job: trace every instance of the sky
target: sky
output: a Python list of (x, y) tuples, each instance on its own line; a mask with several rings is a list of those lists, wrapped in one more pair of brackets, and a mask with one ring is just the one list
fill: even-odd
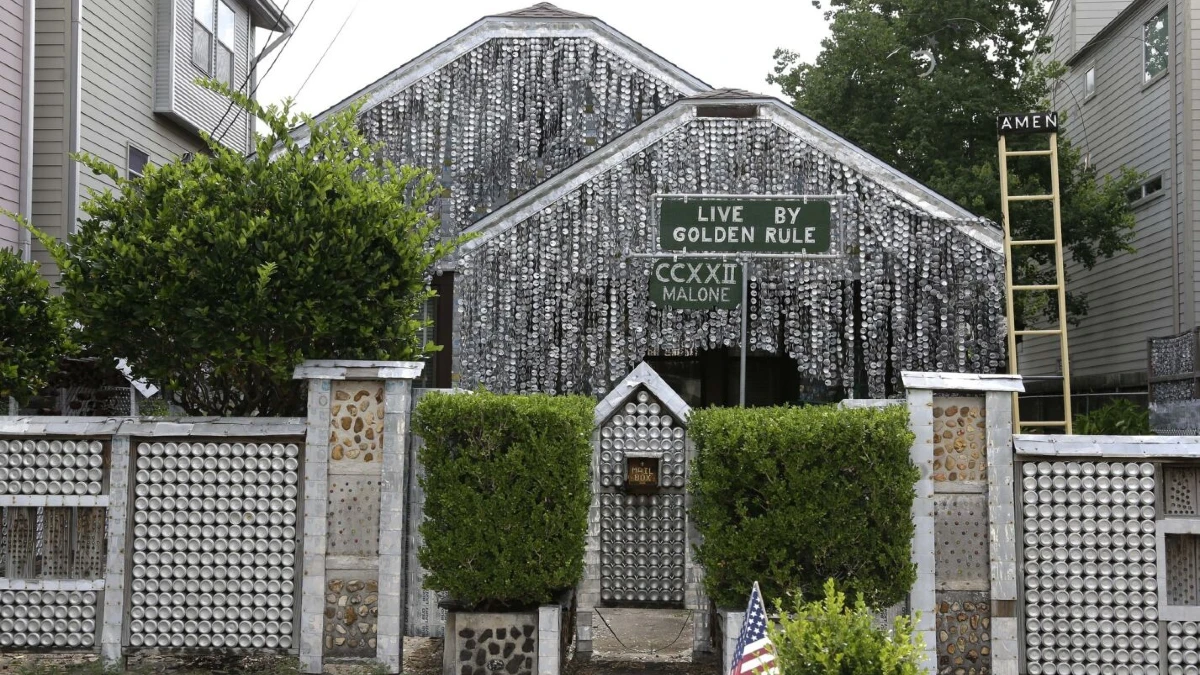
[[(264, 103), (277, 103), (288, 97), (296, 98), (296, 110), (316, 115), (487, 15), (513, 11), (536, 3), (532, 0), (274, 0), (296, 24), (308, 12), (290, 41), (265, 58), (257, 98)], [(711, 4), (695, 0), (558, 0), (553, 4), (571, 11), (593, 15), (714, 87), (734, 87), (781, 97), (780, 89), (764, 81), (774, 67), (773, 51), (782, 47), (798, 53), (804, 61), (813, 61), (828, 30), (821, 12), (808, 0), (741, 0)], [(260, 33), (257, 47), (261, 50), (270, 34)], [(346, 26), (334, 40), (344, 21)]]

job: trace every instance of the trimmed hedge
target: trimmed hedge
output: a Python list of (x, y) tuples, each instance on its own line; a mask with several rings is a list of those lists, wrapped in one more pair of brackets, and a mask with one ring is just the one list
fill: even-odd
[(834, 579), (839, 590), (855, 595), (861, 593), (868, 605), (879, 608), (901, 602), (915, 580), (915, 569), (909, 560), (914, 529), (911, 512), (918, 470), (908, 456), (913, 437), (908, 428), (907, 410), (900, 405), (879, 409), (849, 409), (820, 407), (716, 408), (692, 411), (688, 429), (697, 451), (692, 473), (693, 515), (702, 538), (696, 557), (704, 567), (707, 592), (718, 607), (741, 608), (757, 579), (766, 598), (778, 598), (797, 590), (807, 597), (820, 597), (825, 580)]
[(448, 592), (455, 602), (484, 611), (523, 608), (551, 601), (558, 593), (573, 586), (581, 577), (591, 493), (589, 476), (594, 400), (583, 396), (503, 395), (480, 392), (469, 394), (430, 393), (421, 400), (414, 413), (413, 428), (426, 442), (419, 455), (424, 468), (425, 511), (419, 560), (430, 573), (425, 582), (429, 589)]

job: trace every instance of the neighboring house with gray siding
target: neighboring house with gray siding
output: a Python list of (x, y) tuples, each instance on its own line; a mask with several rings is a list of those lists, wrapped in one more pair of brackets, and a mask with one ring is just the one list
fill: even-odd
[[(108, 179), (95, 176), (70, 157), (77, 152), (93, 154), (127, 174), (139, 174), (147, 163), (160, 163), (205, 149), (199, 132), (211, 133), (229, 147), (246, 153), (252, 146), (253, 122), (249, 115), (229, 110), (229, 100), (194, 83), (198, 77), (215, 77), (245, 92), (255, 80), (255, 29), (262, 28), (285, 36), (292, 26), (272, 0), (17, 0), (15, 12), (0, 6), (0, 79), (5, 85), (0, 96), (0, 206), (7, 208), (10, 199), (41, 229), (61, 239), (72, 233), (89, 189), (102, 190), (112, 186)], [(9, 156), (22, 157), (8, 149), (14, 138), (27, 139), (28, 160), (16, 170), (16, 179), (8, 179)], [(35, 243), (31, 253), (51, 279), (57, 274), (45, 251)], [(17, 236), (8, 222), (0, 221), (0, 246)], [(10, 120), (10, 108), (24, 105), (28, 116)], [(23, 74), (23, 85), (10, 90), (7, 82)], [(20, 50), (10, 45), (28, 45), (24, 59), (15, 59)], [(8, 24), (21, 23), (15, 38), (10, 38)], [(28, 184), (26, 203), (20, 204), (23, 184)]]
[[(1125, 166), (1146, 174), (1146, 181), (1129, 197), (1137, 220), (1132, 253), (1100, 261), (1089, 271), (1068, 260), (1068, 289), (1088, 295), (1089, 311), (1079, 326), (1070, 329), (1071, 373), (1077, 413), (1087, 410), (1087, 394), (1146, 392), (1146, 339), (1178, 332), (1196, 326), (1198, 263), (1195, 242), (1200, 210), (1200, 185), (1192, 171), (1197, 147), (1194, 139), (1200, 131), (1200, 66), (1188, 65), (1197, 46), (1191, 33), (1200, 26), (1200, 3), (1186, 0), (1057, 0), (1051, 8), (1047, 29), (1053, 40), (1052, 57), (1069, 67), (1067, 74), (1054, 86), (1052, 106), (1066, 116), (1065, 133), (1101, 175), (1114, 175)], [(1029, 337), (1020, 349), (1022, 375), (1059, 372), (1057, 341)]]
[[(0, 7), (0, 209), (28, 215), (32, 190), (31, 177), (32, 155), (32, 124), (33, 100), (26, 92), (32, 88), (33, 39), (28, 38), (32, 31), (32, 0), (6, 0)], [(18, 249), (27, 255), (24, 244), (27, 240), (12, 219), (0, 214), (0, 248)]]

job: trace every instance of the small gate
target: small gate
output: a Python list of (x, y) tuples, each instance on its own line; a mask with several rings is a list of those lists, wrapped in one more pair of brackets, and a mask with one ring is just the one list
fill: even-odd
[(708, 603), (702, 589), (700, 568), (693, 561), (691, 547), (697, 538), (687, 516), (690, 503), (686, 490), (689, 468), (693, 453), (686, 426), (690, 408), (647, 364), (642, 363), (601, 401), (595, 411), (592, 472), (593, 499), (590, 514), (584, 577), (579, 588), (577, 652), (591, 652), (591, 614), (595, 607), (682, 608), (695, 610), (693, 648), (706, 652), (708, 643), (707, 617)]

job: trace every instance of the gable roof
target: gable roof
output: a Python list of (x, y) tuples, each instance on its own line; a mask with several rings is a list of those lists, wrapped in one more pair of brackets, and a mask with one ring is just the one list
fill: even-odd
[[(549, 3), (539, 4), (504, 14), (485, 16), (461, 31), (314, 117), (314, 122), (320, 122), (359, 99), (367, 97), (362, 112), (367, 111), (490, 40), (498, 38), (561, 37), (587, 38), (643, 71), (663, 81), (688, 96), (709, 90), (709, 85), (595, 17), (563, 10)], [(307, 124), (293, 129), (293, 136), (302, 143), (307, 142), (308, 132)]]
[(662, 402), (666, 409), (679, 420), (686, 423), (691, 411), (690, 407), (658, 374), (653, 368), (643, 361), (620, 382), (613, 387), (605, 398), (599, 402), (594, 411), (595, 426), (603, 425), (637, 389), (643, 386)]
[(717, 101), (738, 105), (754, 104), (759, 106), (759, 117), (769, 121), (802, 139), (818, 151), (874, 180), (912, 206), (936, 218), (955, 221), (955, 228), (997, 253), (1003, 252), (1003, 234), (996, 225), (976, 215), (822, 126), (778, 99), (737, 90), (718, 90), (730, 93), (704, 93), (680, 100), (521, 196), (495, 210), (466, 230), (463, 234), (476, 236), (460, 246), (459, 251), (470, 251), (518, 225), (586, 183), (660, 140), (697, 117), (697, 107)]

